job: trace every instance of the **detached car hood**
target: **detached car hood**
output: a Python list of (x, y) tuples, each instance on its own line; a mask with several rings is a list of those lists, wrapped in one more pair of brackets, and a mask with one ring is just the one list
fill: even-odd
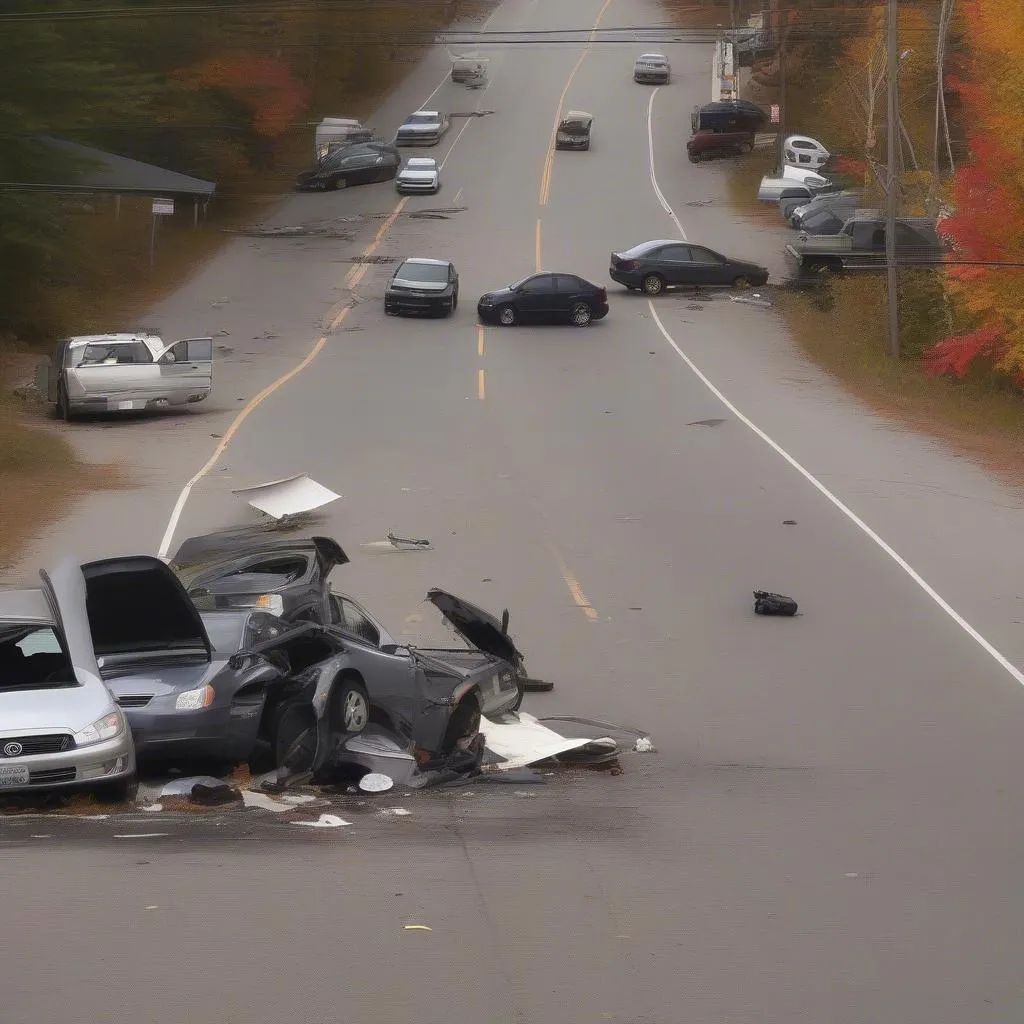
[(501, 622), (491, 614), (464, 600), (439, 589), (428, 590), (427, 598), (468, 644), (514, 666), (519, 666), (525, 659), (515, 646)]

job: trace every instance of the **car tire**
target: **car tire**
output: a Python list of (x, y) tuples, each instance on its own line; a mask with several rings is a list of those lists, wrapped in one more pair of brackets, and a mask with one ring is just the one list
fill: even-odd
[(59, 418), (66, 422), (70, 422), (73, 418), (73, 413), (71, 409), (70, 402), (65, 385), (62, 380), (58, 385), (58, 400), (56, 406), (56, 411)]
[(341, 734), (348, 736), (356, 735), (362, 732), (370, 722), (370, 701), (365, 687), (360, 683), (352, 679), (343, 678), (337, 681), (332, 692), (328, 712), (331, 731), (334, 735)]
[(454, 315), (457, 303), (456, 297), (453, 295), (444, 310), (444, 315), (449, 317)]
[(347, 179), (343, 176), (339, 176), (329, 180), (327, 187), (328, 190), (333, 191), (344, 189), (348, 187)]
[(661, 294), (665, 288), (665, 281), (659, 274), (648, 274), (642, 279), (641, 286), (645, 294), (652, 296)]
[(733, 279), (732, 284), (733, 287), (739, 289), (749, 289), (751, 285), (749, 278), (741, 275)]
[(499, 325), (508, 327), (515, 324), (517, 319), (514, 307), (510, 305), (504, 305), (497, 310), (497, 320)]
[(458, 302), (459, 298), (458, 290), (456, 287), (453, 297), (452, 312), (454, 313), (458, 306)]
[(133, 775), (114, 781), (98, 784), (93, 789), (93, 793), (99, 802), (106, 804), (122, 804), (134, 801), (138, 787), (137, 775)]
[(690, 162), (694, 164), (699, 163), (701, 159), (700, 154), (690, 153), (688, 156)]
[(593, 317), (592, 309), (587, 303), (577, 303), (570, 312), (570, 321), (574, 326), (581, 327), (585, 327), (589, 325)]

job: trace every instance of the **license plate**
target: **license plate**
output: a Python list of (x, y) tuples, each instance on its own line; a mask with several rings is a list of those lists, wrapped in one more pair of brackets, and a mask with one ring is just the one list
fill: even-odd
[(116, 408), (121, 411), (133, 410), (139, 407), (141, 403), (129, 400), (119, 401), (116, 404)]
[(27, 765), (15, 764), (8, 764), (6, 765), (0, 765), (0, 788), (7, 788), (28, 785), (30, 780), (29, 769)]

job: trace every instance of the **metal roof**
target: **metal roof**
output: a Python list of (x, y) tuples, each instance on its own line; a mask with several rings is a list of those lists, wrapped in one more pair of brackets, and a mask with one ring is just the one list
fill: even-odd
[(134, 194), (154, 196), (184, 196), (206, 199), (212, 198), (216, 188), (215, 183), (155, 166), (78, 143), (41, 135), (38, 141), (71, 157), (89, 162), (85, 167), (74, 169), (62, 176), (63, 180), (49, 182), (19, 183), (18, 187), (28, 190), (72, 192), (80, 191), (129, 195)]

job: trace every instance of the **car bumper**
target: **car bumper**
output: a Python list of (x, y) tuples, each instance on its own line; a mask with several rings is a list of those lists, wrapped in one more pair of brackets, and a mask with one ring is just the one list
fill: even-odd
[(662, 74), (658, 75), (644, 74), (636, 74), (634, 77), (635, 82), (646, 84), (667, 84), (670, 76)]
[(427, 146), (432, 146), (439, 143), (441, 136), (440, 134), (435, 133), (433, 134), (397, 136), (394, 144), (401, 147), (416, 146), (420, 145)]
[[(83, 787), (115, 781), (135, 775), (136, 763), (131, 733), (127, 729), (121, 735), (110, 740), (58, 753), (0, 758), (0, 768), (6, 777), (0, 785), (0, 795), (21, 792)], [(6, 784), (12, 778), (11, 770), (21, 765), (28, 769), (28, 783)]]
[(137, 758), (142, 761), (182, 758), (245, 759), (253, 752), (260, 708), (246, 708), (241, 712), (231, 707), (215, 707), (194, 711), (175, 711), (165, 708), (124, 709), (134, 737)]
[(396, 191), (403, 194), (431, 194), (436, 193), (439, 189), (439, 183), (400, 182), (396, 180)]
[(609, 268), (609, 275), (612, 280), (627, 287), (641, 287), (642, 273), (638, 271), (623, 271), (616, 268)]
[(590, 138), (564, 139), (556, 139), (556, 149), (561, 150), (585, 150), (589, 149), (590, 143)]
[(157, 395), (134, 396), (123, 394), (105, 394), (69, 397), (69, 406), (72, 412), (81, 414), (138, 411), (146, 411), (161, 408), (181, 406), (201, 402), (209, 396), (210, 389), (197, 388), (192, 390), (162, 393)]
[(446, 312), (452, 300), (452, 295), (436, 296), (416, 296), (385, 294), (385, 311), (408, 313)]

